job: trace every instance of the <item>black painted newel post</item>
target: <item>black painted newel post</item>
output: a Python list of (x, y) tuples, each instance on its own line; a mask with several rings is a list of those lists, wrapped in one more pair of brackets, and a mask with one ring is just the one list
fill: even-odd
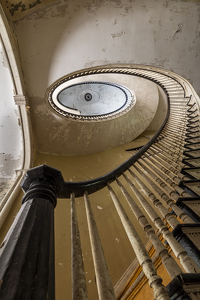
[(56, 196), (63, 185), (64, 181), (60, 171), (45, 165), (28, 170), (26, 175), (21, 185), (25, 195), (22, 200), (22, 206), (13, 223), (0, 248), (0, 300), (27, 300), (31, 299), (40, 300), (51, 300), (55, 299), (54, 242), (54, 211), (57, 201)]

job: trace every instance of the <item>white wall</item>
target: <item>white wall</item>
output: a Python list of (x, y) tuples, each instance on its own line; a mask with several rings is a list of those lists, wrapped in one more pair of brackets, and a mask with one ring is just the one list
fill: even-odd
[(16, 32), (19, 44), (22, 64), (29, 95), (43, 97), (46, 89), (53, 81), (70, 72), (87, 67), (113, 63), (142, 64), (160, 67), (176, 72), (189, 80), (200, 94), (199, 74), (200, 60), (199, 52), (200, 48), (200, 1), (195, 1), (137, 0), (133, 0), (81, 1), (77, 0), (67, 1), (62, 0), (45, 7), (38, 6), (36, 11), (23, 18), (23, 12), (20, 19), (15, 24)]
[(7, 61), (0, 41), (0, 195), (3, 196), (6, 192), (16, 177), (16, 171), (22, 167), (23, 155), (23, 148), (22, 135), (19, 116), (18, 106), (15, 105), (13, 96), (14, 94), (13, 88), (13, 84)]

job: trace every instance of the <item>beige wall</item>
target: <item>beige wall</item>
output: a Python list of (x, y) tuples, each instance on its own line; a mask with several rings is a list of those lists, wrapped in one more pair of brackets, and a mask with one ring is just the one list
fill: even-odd
[[(115, 284), (133, 261), (135, 254), (125, 233), (111, 199), (108, 194), (107, 187), (99, 192), (90, 196), (92, 208), (94, 213), (110, 273), (113, 285)], [(35, 166), (45, 163), (51, 166), (59, 169), (62, 173), (65, 181), (75, 181), (88, 180), (105, 174), (117, 166), (130, 157), (130, 152), (124, 151), (127, 149), (140, 146), (147, 142), (148, 138), (142, 137), (133, 142), (123, 145), (110, 150), (90, 155), (68, 157), (38, 154), (35, 162)], [(71, 258), (70, 239), (71, 232), (70, 217), (70, 199), (60, 199), (55, 210), (55, 216), (56, 268), (56, 295), (58, 300), (70, 299), (71, 283), (71, 267), (70, 262)], [(83, 198), (76, 198), (76, 204), (83, 251), (83, 255), (90, 299), (97, 299), (97, 293), (91, 252), (88, 233), (87, 223)], [(137, 223), (136, 219), (125, 201), (122, 201), (125, 208), (133, 224)], [(137, 225), (137, 229), (146, 244), (147, 239), (141, 230)], [(120, 192), (116, 185), (114, 185), (117, 192), (120, 198)]]
[[(111, 199), (108, 195), (108, 189), (102, 191), (90, 196), (92, 206), (107, 261), (113, 284), (115, 284), (126, 270), (135, 258), (135, 254), (125, 233)], [(129, 158), (131, 154), (125, 150), (131, 148), (140, 146), (147, 142), (149, 138), (141, 137), (132, 142), (115, 148), (110, 150), (90, 155), (69, 157), (39, 154), (37, 154), (34, 165), (46, 164), (61, 170), (65, 181), (79, 181), (94, 178), (103, 175), (119, 165), (125, 160)], [(59, 199), (55, 211), (55, 244), (56, 288), (56, 300), (66, 300), (71, 299), (71, 238), (70, 209), (70, 199)], [(77, 211), (80, 230), (84, 261), (89, 295), (91, 299), (97, 299), (97, 294), (94, 270), (87, 226), (87, 222), (85, 213), (84, 202), (82, 198), (76, 198)], [(14, 219), (21, 205), (21, 200), (24, 193), (21, 191), (16, 199), (12, 208), (1, 230), (0, 239), (0, 244)], [(137, 221), (133, 215), (125, 201), (122, 203), (134, 225)], [(145, 242), (148, 240), (138, 227), (137, 230)], [(115, 186), (118, 195), (120, 195), (119, 187)], [(153, 132), (146, 133), (152, 135)]]
[[(116, 63), (151, 65), (171, 70), (183, 76), (191, 82), (199, 94), (200, 36), (199, 32), (200, 26), (199, 19), (200, 1), (135, 0), (81, 1), (45, 1), (40, 5), (34, 5), (33, 9), (28, 9), (28, 5), (33, 1), (21, 1), (26, 4), (27, 9), (21, 13), (21, 8), (15, 9), (13, 16), (10, 15), (11, 5), (20, 2), (16, 0), (3, 2), (8, 18), (14, 20), (13, 26), (16, 39), (18, 44), (22, 67), (31, 106), (30, 111), (35, 106), (44, 106), (44, 97), (47, 87), (55, 80), (73, 71), (92, 66)], [(101, 193), (91, 196), (94, 213), (97, 219), (97, 225), (102, 238), (102, 242), (114, 285), (135, 257), (126, 237), (119, 219), (106, 190)], [(104, 153), (95, 155), (91, 157), (59, 157), (39, 154), (36, 159), (35, 165), (46, 163), (61, 170), (65, 180), (76, 180), (89, 179), (104, 174), (120, 163), (129, 155), (123, 147)], [(56, 291), (58, 300), (70, 299), (70, 217), (69, 200), (58, 200), (58, 204), (55, 210), (56, 252)], [(83, 251), (90, 297), (96, 299), (94, 272), (92, 270), (91, 251), (89, 245), (83, 201), (77, 198), (77, 206), (83, 246)], [(20, 193), (1, 232), (1, 239), (12, 222), (20, 206), (22, 193)], [(124, 202), (127, 212), (134, 224), (137, 222)], [(40, 114), (41, 121), (44, 116)]]
[(156, 130), (160, 121), (162, 122), (163, 116), (161, 109), (157, 112), (158, 104), (160, 99), (162, 108), (165, 100), (158, 92), (157, 85), (149, 80), (135, 76), (123, 74), (97, 74), (93, 75), (78, 77), (77, 80), (69, 80), (69, 84), (73, 84), (79, 81), (105, 81), (122, 84), (131, 90), (135, 94), (136, 102), (134, 106), (127, 112), (116, 117), (109, 118), (102, 121), (81, 121), (61, 116), (51, 109), (49, 104), (46, 99), (42, 101), (35, 98), (30, 101), (33, 131), (36, 139), (38, 152), (47, 154), (62, 155), (82, 155), (100, 152), (131, 141), (144, 131), (150, 124), (154, 118), (155, 114), (158, 113), (156, 123), (148, 130)]
[[(100, 65), (116, 63), (137, 64), (142, 64), (160, 67), (176, 72), (190, 81), (199, 94), (199, 72), (200, 58), (199, 54), (200, 44), (200, 37), (199, 33), (200, 25), (199, 17), (200, 1), (185, 1), (175, 0), (171, 1), (161, 0), (138, 0), (132, 1), (128, 0), (86, 1), (52, 1), (51, 5), (43, 6), (50, 1), (44, 1), (31, 9), (27, 9), (21, 12), (20, 6), (11, 17), (9, 10), (11, 3), (18, 2), (17, 0), (8, 1), (5, 6), (8, 17), (16, 20), (15, 25), (15, 30), (19, 46), (22, 65), (29, 96), (43, 97), (46, 89), (53, 81), (66, 74), (83, 68)], [(22, 0), (27, 6), (30, 1)]]

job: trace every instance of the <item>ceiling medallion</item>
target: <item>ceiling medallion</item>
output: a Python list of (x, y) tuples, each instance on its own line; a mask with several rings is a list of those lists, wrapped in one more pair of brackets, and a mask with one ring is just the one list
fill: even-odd
[(90, 93), (86, 93), (84, 97), (86, 101), (88, 101), (92, 100), (92, 95)]

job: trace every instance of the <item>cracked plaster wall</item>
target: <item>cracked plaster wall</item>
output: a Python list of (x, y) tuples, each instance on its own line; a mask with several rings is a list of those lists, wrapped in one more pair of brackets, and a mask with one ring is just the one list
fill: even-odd
[(13, 85), (5, 54), (2, 47), (0, 42), (0, 201), (4, 197), (6, 193), (9, 189), (14, 181), (16, 177), (16, 170), (22, 168), (23, 154), (23, 149), (21, 127), (18, 108), (14, 103), (13, 92)]
[[(44, 101), (40, 98), (31, 98), (30, 104), (32, 115), (32, 122), (37, 144), (38, 151), (42, 153), (58, 155), (82, 155), (94, 153), (106, 150), (131, 141), (144, 131), (149, 125), (153, 119), (157, 110), (159, 99), (159, 95), (157, 85), (145, 79), (134, 76), (117, 74), (97, 74), (99, 75), (81, 77), (84, 81), (93, 80), (103, 80), (111, 82), (120, 83), (126, 86), (135, 93), (136, 99), (136, 103), (134, 107), (124, 115), (114, 119), (97, 122), (82, 122), (70, 120), (58, 115), (50, 110)], [(151, 130), (155, 130), (155, 126), (148, 129)]]
[(29, 95), (43, 97), (46, 89), (53, 81), (70, 72), (87, 67), (105, 64), (119, 63), (144, 64), (161, 67), (178, 73), (190, 81), (194, 86), (196, 90), (200, 95), (199, 82), (199, 74), (200, 58), (199, 54), (200, 44), (200, 1), (160, 0), (149, 1), (143, 0), (132, 0), (84, 1), (70, 1), (62, 0), (49, 4), (45, 7), (38, 4), (36, 11), (24, 16), (21, 12), (20, 19), (15, 22), (15, 26), (19, 44), (22, 64)]
[[(51, 126), (49, 122), (52, 118), (52, 114), (47, 118), (47, 109), (44, 97), (47, 87), (60, 77), (77, 70), (93, 66), (116, 63), (135, 64), (142, 64), (160, 67), (176, 72), (190, 81), (196, 90), (200, 94), (199, 74), (200, 58), (199, 52), (200, 48), (200, 1), (160, 0), (146, 1), (132, 0), (113, 0), (99, 1), (95, 0), (82, 1), (61, 0), (56, 2), (44, 1), (25, 11), (20, 12), (20, 7), (13, 16), (15, 32), (18, 42), (23, 71), (31, 106), (30, 110), (35, 132), (37, 145), (45, 139), (38, 138), (36, 130), (39, 125), (37, 115), (33, 112), (40, 109), (40, 117), (43, 123), (45, 119), (48, 124), (43, 131), (51, 130), (56, 121), (62, 134), (66, 139), (70, 130), (59, 119), (55, 114)], [(88, 131), (82, 128), (79, 133), (87, 135)], [(47, 153), (45, 149), (39, 146), (38, 151)], [(21, 2), (29, 5), (31, 1)]]
[[(30, 99), (31, 113), (36, 110), (38, 120), (33, 118), (33, 125), (38, 126), (38, 130), (42, 131), (45, 116), (47, 109), (44, 98), (45, 90), (53, 81), (70, 72), (81, 68), (104, 64), (119, 63), (147, 64), (162, 67), (176, 72), (188, 79), (194, 86), (199, 93), (199, 20), (199, 1), (166, 1), (162, 0), (150, 1), (139, 0), (131, 1), (83, 1), (43, 1), (28, 9), (28, 5), (35, 1), (25, 1), (26, 9), (21, 14), (21, 6), (15, 7), (14, 15), (8, 15), (15, 20), (14, 26), (19, 45), (21, 60), (28, 92)], [(133, 259), (133, 252), (129, 244), (125, 239), (119, 221), (110, 201), (106, 201), (106, 191), (102, 197), (93, 200), (94, 215), (106, 226), (106, 234), (103, 234), (102, 226), (99, 226), (102, 233), (104, 245), (111, 244), (115, 249), (115, 255), (108, 248), (106, 255), (114, 284)], [(56, 248), (56, 264), (58, 276), (57, 299), (69, 297), (70, 283), (70, 249), (69, 244), (70, 230), (69, 201), (63, 201), (56, 207), (56, 213), (60, 221), (55, 224), (56, 237), (62, 245)], [(77, 203), (83, 239), (83, 249), (84, 261), (89, 270), (86, 275), (91, 299), (96, 299), (95, 284), (95, 277), (92, 268), (91, 252), (87, 251), (89, 242), (86, 236), (86, 223), (83, 212), (83, 201)], [(46, 162), (52, 165), (52, 159), (45, 155), (38, 158), (38, 164)], [(49, 119), (49, 128), (45, 129), (50, 131), (60, 117)], [(20, 1), (9, 1), (8, 11), (13, 3), (18, 4)], [(66, 125), (63, 125), (63, 135), (67, 130)], [(102, 214), (106, 217), (106, 222), (102, 222)], [(55, 157), (55, 167), (59, 166)], [(61, 158), (60, 164), (64, 167), (64, 163)], [(113, 223), (117, 226), (113, 231)], [(46, 8), (43, 3), (49, 4)], [(136, 222), (131, 214), (134, 224)], [(121, 256), (116, 255), (119, 251)], [(126, 248), (126, 255), (123, 254)]]

